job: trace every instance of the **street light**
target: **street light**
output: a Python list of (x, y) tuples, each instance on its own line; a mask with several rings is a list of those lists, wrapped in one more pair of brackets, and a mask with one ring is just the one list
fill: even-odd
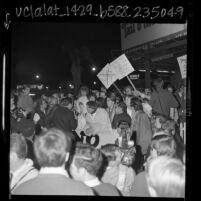
[(96, 71), (96, 67), (92, 67), (92, 70), (93, 72)]
[(38, 75), (35, 76), (37, 80), (38, 79), (41, 77)]
[(95, 80), (93, 83), (95, 86), (97, 84)]

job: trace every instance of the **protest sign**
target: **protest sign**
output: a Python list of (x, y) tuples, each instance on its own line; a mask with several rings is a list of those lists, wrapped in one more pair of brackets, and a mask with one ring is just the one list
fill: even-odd
[(120, 56), (112, 62), (110, 63), (112, 71), (117, 73), (118, 75), (118, 79), (122, 79), (123, 78), (129, 74), (134, 71), (134, 69), (131, 64), (127, 58), (125, 54), (123, 54)]
[(118, 79), (118, 75), (116, 71), (113, 68), (112, 69), (110, 64), (107, 64), (99, 73), (97, 76), (99, 79), (107, 89)]
[(179, 64), (181, 75), (182, 79), (186, 79), (187, 74), (186, 69), (187, 71), (186, 67), (187, 63), (187, 55), (183, 55), (183, 56), (177, 58), (177, 60)]

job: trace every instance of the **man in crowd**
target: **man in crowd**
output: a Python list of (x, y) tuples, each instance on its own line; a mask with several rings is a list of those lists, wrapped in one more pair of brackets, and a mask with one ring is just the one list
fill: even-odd
[(28, 113), (32, 112), (33, 110), (33, 101), (31, 97), (29, 96), (30, 90), (30, 88), (29, 87), (25, 85), (22, 89), (20, 89), (17, 103), (17, 107), (20, 108), (21, 108)]
[(99, 135), (100, 140), (99, 145), (100, 146), (109, 143), (113, 143), (115, 140), (115, 136), (112, 131), (111, 123), (109, 117), (109, 116), (106, 110), (102, 108), (97, 108), (97, 105), (95, 101), (91, 101), (87, 102), (87, 107), (86, 122), (85, 131), (86, 135), (91, 136), (89, 135), (95, 134)]
[(12, 194), (33, 195), (94, 195), (91, 189), (82, 183), (74, 180), (70, 179), (65, 169), (65, 165), (68, 159), (71, 146), (70, 138), (66, 134), (60, 130), (56, 129), (51, 129), (37, 137), (34, 143), (34, 151), (39, 164), (41, 168), (38, 176), (33, 179), (26, 182), (18, 186)]
[[(164, 134), (160, 133), (162, 134), (158, 136), (156, 136), (153, 138), (151, 143), (149, 156), (147, 160), (147, 162), (152, 159), (155, 158), (156, 158), (162, 155), (168, 156), (173, 158), (177, 156), (176, 151), (177, 147), (176, 146), (176, 142), (172, 136), (165, 133)], [(131, 193), (131, 196), (142, 197), (150, 197), (150, 193), (148, 189), (146, 177), (146, 172), (144, 171), (141, 172), (136, 175), (134, 183)]]
[(84, 183), (95, 191), (97, 195), (102, 196), (119, 196), (120, 194), (116, 187), (112, 185), (107, 183), (103, 183), (98, 179), (97, 175), (101, 168), (103, 161), (103, 159), (101, 151), (87, 144), (77, 143), (75, 154), (74, 153), (73, 159), (70, 170), (72, 177), (76, 180), (80, 181)]
[[(72, 131), (76, 129), (77, 125), (77, 121), (74, 116), (74, 113), (70, 110), (68, 109), (66, 104), (61, 105), (57, 104), (56, 103), (47, 115), (47, 128), (55, 128), (63, 130), (64, 132), (69, 134), (72, 140), (75, 140), (76, 135), (75, 137), (72, 133)], [(56, 101), (54, 97), (51, 98)]]
[(170, 108), (177, 108), (179, 105), (177, 101), (173, 95), (168, 90), (164, 89), (163, 90), (164, 81), (160, 78), (159, 78), (154, 81), (154, 83), (155, 91), (151, 94), (151, 98), (149, 102), (150, 106), (151, 105), (153, 112), (160, 114), (162, 114), (168, 117), (170, 116)]
[(27, 158), (28, 147), (26, 141), (26, 140), (22, 134), (12, 133), (10, 137), (10, 191), (11, 193), (21, 184), (37, 176), (38, 175), (38, 171), (37, 169), (33, 167), (33, 162), (32, 160)]

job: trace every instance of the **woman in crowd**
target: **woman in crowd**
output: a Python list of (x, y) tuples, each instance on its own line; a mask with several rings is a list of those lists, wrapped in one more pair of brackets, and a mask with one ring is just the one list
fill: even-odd
[(106, 109), (108, 113), (110, 120), (111, 124), (112, 123), (115, 113), (115, 105), (116, 97), (111, 95), (110, 95), (106, 98), (106, 102), (107, 108)]
[(132, 168), (121, 164), (122, 156), (123, 156), (122, 153), (117, 145), (113, 144), (107, 144), (103, 146), (102, 145), (101, 150), (102, 152), (105, 156), (107, 160), (108, 164), (102, 178), (102, 181), (105, 183), (109, 183), (117, 187), (121, 192), (123, 196), (130, 196), (130, 192), (132, 188), (135, 178), (135, 172)]
[(136, 144), (140, 146), (141, 147), (141, 151), (143, 155), (146, 155), (147, 153), (148, 148), (151, 142), (152, 134), (151, 124), (150, 120), (148, 116), (143, 110), (142, 104), (139, 98), (133, 97), (131, 100), (131, 108), (132, 106), (135, 112), (134, 116), (132, 117), (131, 130), (134, 132), (136, 132)]
[(112, 128), (115, 129), (116, 129), (119, 123), (119, 122), (124, 121), (126, 121), (130, 126), (131, 124), (131, 118), (127, 113), (127, 107), (125, 103), (123, 102), (120, 103), (116, 106), (115, 113), (112, 123)]

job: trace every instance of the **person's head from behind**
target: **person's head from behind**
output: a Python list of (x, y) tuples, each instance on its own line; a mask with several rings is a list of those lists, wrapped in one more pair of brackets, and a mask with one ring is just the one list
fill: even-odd
[(106, 107), (105, 100), (104, 98), (100, 97), (99, 96), (96, 100), (97, 106), (99, 108), (105, 108)]
[(70, 110), (72, 110), (73, 106), (73, 99), (68, 97), (64, 98), (63, 98), (60, 103), (62, 106), (68, 108)]
[(27, 150), (28, 152), (27, 143), (25, 138), (22, 134), (12, 133), (10, 137), (10, 152), (9, 156), (10, 160), (10, 171), (12, 172), (20, 168), (23, 164), (27, 156)]
[(143, 109), (142, 101), (138, 98), (136, 97), (132, 97), (131, 99), (130, 106), (136, 111), (142, 111)]
[(150, 147), (150, 158), (154, 158), (159, 156), (164, 155), (171, 157), (176, 157), (176, 153), (177, 147), (176, 142), (173, 137), (174, 136), (169, 135), (165, 133), (164, 134), (158, 135), (152, 138), (151, 144)]
[(149, 162), (146, 169), (146, 175), (148, 188), (150, 193), (151, 197), (185, 197), (185, 167), (180, 160), (166, 156), (161, 156), (156, 158), (155, 158), (150, 161)]
[(88, 101), (86, 105), (87, 107), (87, 112), (91, 114), (95, 113), (97, 109), (97, 103), (94, 101)]
[(63, 167), (65, 166), (65, 162), (68, 160), (69, 154), (71, 147), (71, 142), (69, 138), (63, 131), (54, 128), (42, 133), (35, 139), (34, 144), (34, 152), (37, 160), (41, 168), (48, 167)]
[(121, 164), (122, 154), (122, 153), (119, 147), (115, 144), (108, 144), (101, 146), (101, 150), (105, 157), (106, 157), (108, 164), (109, 167), (115, 167), (120, 165)]
[(115, 113), (118, 114), (127, 113), (127, 107), (125, 103), (123, 102), (122, 102), (118, 104), (115, 109)]
[(100, 169), (102, 165), (103, 159), (101, 151), (92, 146), (88, 144), (84, 144), (79, 142), (80, 143), (77, 143), (75, 151), (73, 158), (73, 160), (70, 167), (70, 172), (72, 176), (75, 180), (83, 181), (84, 182), (93, 178), (97, 176), (98, 172)]

